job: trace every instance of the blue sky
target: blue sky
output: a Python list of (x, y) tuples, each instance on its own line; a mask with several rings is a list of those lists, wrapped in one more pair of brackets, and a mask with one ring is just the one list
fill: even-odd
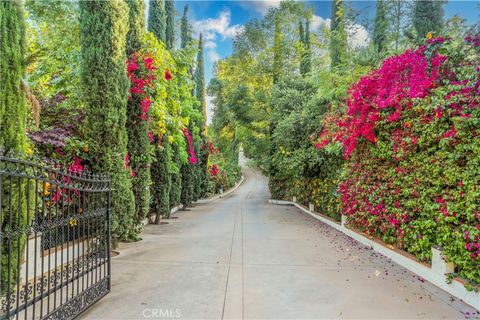
[[(278, 6), (279, 0), (253, 0), (251, 1), (175, 1), (175, 7), (179, 17), (183, 12), (183, 8), (187, 3), (189, 7), (189, 19), (197, 36), (200, 31), (204, 34), (205, 44), (205, 68), (206, 82), (208, 83), (212, 76), (214, 62), (231, 54), (233, 36), (238, 32), (247, 21), (253, 18), (262, 18), (269, 8)], [(468, 23), (473, 24), (479, 19), (480, 11), (480, 1), (448, 1), (444, 7), (445, 11), (445, 17), (448, 18), (456, 14), (466, 19)], [(313, 29), (317, 28), (330, 17), (331, 1), (306, 1), (308, 5), (314, 8), (314, 17), (312, 25)], [(349, 5), (363, 14), (373, 17), (375, 13), (375, 1), (349, 1)], [(363, 28), (359, 28), (356, 42), (362, 43), (368, 38), (368, 32)], [(208, 116), (211, 117), (211, 110), (208, 110)]]

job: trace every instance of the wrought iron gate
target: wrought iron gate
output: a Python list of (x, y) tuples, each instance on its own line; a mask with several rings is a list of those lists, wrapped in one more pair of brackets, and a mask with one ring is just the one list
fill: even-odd
[(111, 193), (110, 180), (104, 176), (78, 173), (62, 170), (55, 166), (32, 160), (25, 161), (19, 156), (3, 155), (0, 149), (0, 285), (0, 319), (70, 319), (75, 317), (110, 291), (110, 211)]

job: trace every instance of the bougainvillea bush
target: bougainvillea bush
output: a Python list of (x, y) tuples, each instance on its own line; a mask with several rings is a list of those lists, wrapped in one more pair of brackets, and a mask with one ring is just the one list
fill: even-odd
[(206, 150), (209, 155), (207, 165), (207, 173), (208, 183), (206, 193), (206, 197), (212, 196), (233, 187), (241, 178), (241, 169), (237, 162), (232, 161), (225, 154), (220, 152), (210, 140), (206, 145)]
[(464, 39), (452, 39), (438, 38), (428, 39), (424, 45), (385, 60), (380, 67), (362, 78), (351, 87), (343, 116), (337, 118), (335, 128), (325, 129), (320, 135), (317, 147), (323, 148), (334, 143), (343, 147), (346, 162), (339, 189), (343, 215), (347, 216), (348, 226), (404, 249), (423, 261), (431, 261), (431, 246), (440, 246), (447, 261), (454, 263), (460, 276), (475, 284), (480, 284), (480, 141), (480, 57), (477, 36), (471, 36)]

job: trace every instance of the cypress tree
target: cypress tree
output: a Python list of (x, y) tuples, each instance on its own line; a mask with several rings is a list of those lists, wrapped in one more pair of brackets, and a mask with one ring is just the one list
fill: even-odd
[(415, 29), (416, 30), (417, 40), (420, 40), (424, 38), (428, 32), (431, 32), (437, 34), (442, 30), (443, 24), (443, 17), (444, 13), (443, 6), (444, 1), (434, 0), (417, 0), (414, 2), (412, 22)]
[(274, 51), (273, 74), (273, 82), (275, 83), (279, 80), (283, 66), (283, 48), (282, 44), (281, 19), (280, 15), (278, 11), (275, 17), (274, 34)]
[(0, 1), (1, 24), (0, 53), (0, 77), (2, 89), (0, 93), (0, 145), (5, 152), (12, 151), (21, 152), (25, 150), (26, 144), (26, 120), (27, 108), (25, 96), (21, 89), (21, 82), (25, 72), (24, 56), (25, 50), (25, 23), (23, 15), (23, 9), (19, 1)]
[(376, 12), (374, 28), (373, 35), (373, 44), (377, 52), (381, 52), (386, 49), (387, 35), (388, 26), (387, 19), (387, 9), (386, 4), (384, 0), (377, 0), (376, 5)]
[(309, 19), (306, 19), (305, 26), (305, 45), (306, 49), (305, 66), (305, 70), (307, 74), (310, 73), (312, 65), (311, 43), (310, 32), (310, 23)]
[(148, 30), (153, 33), (158, 40), (164, 43), (166, 42), (166, 19), (165, 4), (165, 0), (149, 0), (148, 26)]
[[(154, 149), (154, 159), (152, 159), (150, 171), (152, 184), (150, 190), (151, 195), (150, 210), (151, 213), (155, 214), (155, 223), (159, 224), (162, 216), (165, 217), (169, 217), (170, 213), (170, 198), (171, 178), (168, 165), (169, 161), (169, 145), (164, 136), (162, 140), (156, 139)], [(158, 19), (161, 19), (161, 23), (152, 25), (152, 31), (157, 39), (158, 40), (167, 43), (167, 22), (167, 12), (166, 14), (167, 4), (163, 1), (155, 1), (158, 8), (156, 9)], [(151, 22), (149, 18), (149, 27)]]
[(191, 204), (193, 200), (193, 196), (194, 190), (192, 178), (192, 165), (188, 163), (182, 165), (181, 170), (182, 187), (181, 192), (181, 203), (183, 206), (184, 210), (191, 205)]
[(152, 185), (152, 196), (151, 211), (156, 215), (155, 224), (159, 224), (162, 216), (165, 217), (169, 217), (170, 213), (170, 198), (171, 178), (168, 167), (170, 147), (168, 141), (163, 141), (163, 146), (157, 145), (155, 151), (155, 158), (152, 164), (152, 172), (151, 172), (153, 184)]
[[(150, 185), (151, 181), (150, 170), (151, 159), (150, 154), (150, 142), (148, 136), (148, 122), (141, 119), (141, 100), (138, 96), (134, 96), (128, 101), (126, 126), (128, 135), (128, 140), (127, 149), (129, 154), (130, 166), (135, 174), (132, 180), (132, 188), (135, 198), (135, 208), (136, 224), (140, 225), (148, 214), (150, 203)], [(126, 0), (129, 7), (129, 16), (130, 28), (127, 34), (127, 40), (126, 47), (127, 55), (130, 56), (136, 52), (141, 48), (141, 43), (145, 28), (144, 0)]]
[[(20, 85), (25, 72), (24, 56), (25, 50), (25, 23), (22, 6), (19, 1), (0, 1), (0, 81), (1, 85), (0, 98), (0, 147), (4, 148), (4, 152), (23, 152), (26, 148), (26, 121), (27, 107), (25, 98)], [(12, 231), (22, 228), (28, 223), (25, 203), (25, 196), (29, 191), (24, 184), (15, 183), (5, 177), (2, 183), (2, 194), (5, 198), (0, 205), (5, 206), (10, 202), (9, 208), (4, 207), (0, 209), (3, 213), (1, 224), (2, 231), (7, 221), (12, 221), (9, 225)], [(1, 249), (3, 253), (0, 266), (1, 272), (0, 292), (4, 295), (16, 285), (18, 274), (17, 266), (24, 251), (26, 236), (14, 233), (8, 241), (0, 241)], [(33, 213), (29, 214), (28, 218), (33, 218)], [(10, 288), (7, 287), (10, 281)], [(11, 200), (7, 200), (11, 196)]]
[(203, 147), (207, 142), (205, 135), (206, 109), (206, 93), (204, 71), (204, 60), (203, 37), (200, 33), (197, 57), (197, 67), (195, 75), (195, 94), (197, 99), (200, 103), (199, 110), (202, 114), (202, 119), (199, 121), (198, 126), (200, 130), (201, 141), (197, 145), (198, 163), (196, 167), (196, 176), (197, 180), (195, 185), (197, 198), (201, 197), (205, 194), (207, 187), (207, 175), (208, 155), (208, 151)]
[(181, 203), (182, 179), (181, 172), (182, 164), (177, 144), (175, 145), (173, 147), (173, 163), (175, 166), (171, 173), (171, 184), (169, 197), (170, 205), (170, 210)]
[(308, 74), (311, 70), (311, 47), (310, 38), (309, 21), (310, 20), (306, 19), (305, 24), (305, 30), (304, 32), (303, 24), (300, 20), (299, 25), (300, 40), (302, 44), (303, 48), (303, 50), (301, 55), (300, 70), (301, 75), (304, 76)]
[(347, 36), (345, 28), (345, 22), (344, 13), (343, 0), (332, 0), (332, 13), (330, 31), (331, 31), (330, 48), (331, 66), (334, 67), (338, 66), (346, 62), (347, 40)]
[(139, 230), (135, 229), (135, 205), (131, 182), (127, 168), (127, 146), (126, 115), (129, 81), (127, 77), (125, 64), (126, 58), (125, 46), (128, 29), (128, 5), (123, 1), (92, 0), (79, 2), (80, 12), (80, 22), (81, 62), (80, 71), (82, 95), (86, 112), (86, 117), (83, 127), (84, 136), (90, 147), (91, 161), (94, 171), (107, 174), (111, 177), (113, 190), (112, 201), (112, 228), (114, 235), (123, 240), (137, 239)]
[(200, 103), (199, 111), (201, 111), (203, 118), (200, 128), (202, 133), (206, 115), (206, 95), (205, 88), (204, 65), (204, 61), (203, 38), (200, 32), (199, 40), (197, 58), (197, 67), (195, 73), (195, 95), (197, 99)]
[(174, 7), (174, 1), (172, 0), (166, 0), (165, 2), (166, 22), (166, 26), (165, 30), (166, 36), (165, 44), (167, 49), (172, 50), (174, 47), (175, 30), (174, 27), (174, 18), (175, 14)]
[(185, 4), (183, 15), (181, 21), (181, 48), (186, 48), (191, 42), (191, 28), (188, 22), (188, 12), (189, 6)]

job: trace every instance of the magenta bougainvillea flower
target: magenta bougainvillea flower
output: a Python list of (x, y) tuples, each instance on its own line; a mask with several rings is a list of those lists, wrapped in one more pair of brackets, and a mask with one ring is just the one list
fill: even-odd
[(184, 135), (186, 138), (188, 142), (189, 150), (188, 149), (189, 157), (188, 159), (190, 163), (195, 165), (198, 162), (196, 156), (193, 145), (193, 140), (191, 135), (187, 129), (185, 127), (183, 130)]
[(218, 164), (212, 164), (211, 168), (210, 169), (210, 174), (215, 177), (215, 175), (216, 177), (219, 171), (219, 169), (217, 165)]
[(171, 72), (170, 74), (170, 70), (168, 69), (166, 69), (165, 72), (164, 76), (165, 80), (169, 81), (170, 80), (173, 78)]

